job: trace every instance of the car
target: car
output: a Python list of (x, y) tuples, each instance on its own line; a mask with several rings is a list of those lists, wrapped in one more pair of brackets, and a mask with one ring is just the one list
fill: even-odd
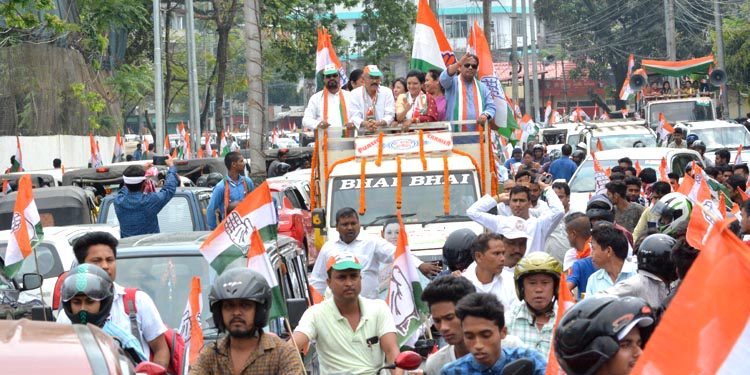
[(702, 121), (698, 122), (688, 122), (675, 124), (675, 126), (681, 126), (687, 129), (688, 135), (693, 134), (706, 145), (706, 151), (704, 156), (710, 160), (714, 160), (716, 151), (726, 148), (730, 153), (730, 163), (734, 163), (737, 153), (738, 148), (741, 144), (743, 148), (742, 155), (742, 160), (746, 162), (750, 160), (750, 132), (743, 125), (736, 123), (724, 121)]
[[(122, 162), (110, 164), (96, 168), (84, 168), (73, 171), (67, 172), (63, 175), (62, 184), (65, 186), (97, 186), (98, 190), (102, 190), (99, 195), (103, 196), (108, 194), (109, 190), (116, 189), (123, 181), (123, 173), (130, 165), (139, 165), (144, 166), (153, 162), (150, 160), (141, 160), (139, 161)], [(167, 167), (158, 165), (155, 167), (161, 172), (166, 172)], [(157, 182), (154, 176), (153, 181)]]
[[(33, 194), (36, 206), (39, 213), (41, 223), (44, 227), (89, 224), (96, 222), (96, 205), (93, 191), (74, 186), (58, 186), (33, 189)], [(12, 192), (0, 198), (0, 230), (10, 229), (17, 192)]]
[(31, 176), (32, 184), (32, 188), (62, 186), (62, 169), (53, 169), (51, 170), (42, 170), (30, 171), (16, 172), (0, 175), (0, 181), (4, 180), (8, 180), (13, 191), (17, 190), (17, 182), (22, 176), (27, 174)]
[[(34, 253), (24, 260), (14, 280), (19, 285), (23, 285), (22, 275), (29, 273), (38, 273), (42, 275), (43, 281), (41, 288), (42, 299), (46, 305), (52, 306), (55, 311), (58, 307), (53, 298), (54, 288), (58, 277), (64, 272), (69, 271), (75, 261), (73, 250), (73, 244), (76, 239), (85, 234), (95, 231), (102, 231), (107, 232), (118, 238), (120, 237), (119, 227), (113, 225), (99, 224), (50, 227), (44, 227), (44, 238), (34, 249)], [(0, 231), (0, 255), (4, 258), (9, 238), (11, 234), (9, 230)], [(23, 301), (38, 298), (40, 290), (29, 290), (21, 293)]]
[[(209, 230), (206, 218), (206, 209), (213, 189), (204, 187), (191, 187), (189, 188), (177, 188), (174, 196), (162, 209), (157, 216), (159, 223), (159, 227), (162, 233), (169, 233), (191, 231), (200, 231)], [(99, 211), (98, 222), (103, 224), (120, 225), (113, 205), (116, 194), (111, 194), (103, 199), (100, 205)]]
[(271, 193), (279, 215), (278, 233), (287, 235), (297, 240), (303, 249), (309, 263), (309, 265), (313, 265), (317, 256), (318, 252), (314, 242), (315, 236), (312, 224), (312, 220), (311, 213), (309, 209), (309, 203), (305, 203), (303, 195), (293, 182), (289, 181), (272, 180), (268, 180)]
[(224, 176), (227, 174), (227, 169), (224, 163), (224, 159), (222, 158), (206, 157), (208, 158), (199, 158), (187, 160), (175, 160), (174, 163), (178, 175), (188, 178), (192, 183), (196, 183), (198, 179), (201, 175), (212, 173), (218, 173)]
[(54, 322), (44, 322), (22, 319), (20, 320), (0, 320), (0, 359), (3, 374), (135, 374), (135, 370), (114, 339), (92, 324), (58, 324)]
[[(629, 157), (634, 163), (638, 162), (641, 168), (652, 168), (656, 170), (658, 175), (662, 157), (667, 159), (668, 172), (674, 172), (681, 176), (684, 174), (687, 164), (692, 161), (703, 164), (700, 155), (696, 151), (685, 149), (647, 147), (645, 148), (628, 148), (600, 151), (595, 153), (597, 159), (603, 169), (617, 165), (620, 158)], [(593, 158), (588, 154), (569, 181), (571, 191), (570, 206), (571, 211), (585, 212), (586, 205), (591, 195), (595, 194), (595, 180)]]

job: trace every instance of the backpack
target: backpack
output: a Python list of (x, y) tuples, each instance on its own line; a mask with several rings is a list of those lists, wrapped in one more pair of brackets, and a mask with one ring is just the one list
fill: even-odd
[[(167, 345), (170, 351), (170, 362), (167, 371), (169, 374), (180, 375), (184, 375), (183, 371), (186, 351), (186, 346), (183, 338), (179, 332), (167, 326), (167, 330), (164, 334)], [(142, 337), (139, 329), (136, 317), (137, 312), (136, 297), (137, 288), (125, 288), (125, 294), (123, 300), (124, 309), (130, 320), (131, 330), (132, 334), (137, 338)], [(153, 359), (153, 351), (150, 358)]]

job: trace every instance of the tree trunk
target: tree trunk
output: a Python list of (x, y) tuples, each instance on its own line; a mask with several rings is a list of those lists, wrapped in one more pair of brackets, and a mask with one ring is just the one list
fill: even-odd
[(173, 78), (172, 66), (171, 63), (173, 59), (170, 47), (170, 20), (172, 12), (172, 6), (171, 1), (168, 1), (166, 6), (164, 23), (165, 31), (163, 42), (165, 55), (165, 74), (163, 84), (164, 120), (165, 130), (165, 134), (167, 130), (166, 126), (170, 111), (170, 97), (171, 85)]
[(200, 122), (202, 129), (208, 130), (208, 123), (207, 118), (208, 110), (210, 106), (211, 96), (211, 86), (214, 78), (216, 74), (216, 66), (215, 64), (210, 76), (206, 82), (206, 87), (205, 98), (203, 103), (203, 108), (200, 115)]
[(491, 0), (483, 0), (483, 27), (486, 40), (490, 49), (492, 49), (493, 45), (491, 33)]
[(224, 129), (222, 121), (223, 117), (224, 88), (226, 76), (229, 33), (231, 26), (220, 26), (217, 29), (218, 39), (216, 57), (216, 67), (217, 77), (215, 91), (215, 120), (217, 132)]
[(262, 54), (260, 21), (261, 15), (260, 0), (244, 0), (244, 9), (246, 49), (245, 53), (247, 64), (248, 92), (248, 104), (249, 130), (250, 134), (249, 143), (251, 154), (251, 169), (255, 175), (266, 174), (265, 157), (262, 149), (265, 111), (264, 100), (264, 91), (262, 77)]

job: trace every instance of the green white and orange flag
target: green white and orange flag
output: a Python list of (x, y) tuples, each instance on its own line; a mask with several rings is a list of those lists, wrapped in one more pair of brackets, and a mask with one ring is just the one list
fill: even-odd
[(323, 89), (323, 71), (326, 65), (334, 64), (339, 72), (341, 86), (343, 86), (347, 83), (348, 77), (345, 68), (341, 63), (336, 54), (335, 49), (332, 43), (331, 37), (326, 28), (318, 28), (317, 33), (318, 33), (316, 59), (316, 84), (318, 89)]
[(708, 56), (680, 61), (643, 60), (642, 61), (641, 66), (649, 72), (672, 77), (681, 77), (693, 74), (708, 74), (709, 69), (714, 62), (713, 54)]
[(182, 374), (187, 374), (188, 367), (195, 362), (204, 344), (202, 328), (200, 324), (203, 310), (200, 277), (194, 276), (192, 279), (190, 292), (186, 306), (180, 324), (179, 331), (184, 339), (187, 357), (183, 361), (185, 369)]
[(220, 156), (223, 157), (230, 152), (230, 149), (227, 143), (227, 142), (224, 130), (221, 133), (221, 138), (219, 147), (220, 151)]
[(410, 68), (426, 72), (431, 69), (435, 69), (440, 71), (445, 70), (447, 66), (455, 63), (456, 59), (455, 55), (440, 25), (428, 4), (428, 0), (420, 0), (418, 6), (412, 52), (410, 63)]
[(609, 176), (601, 166), (598, 160), (595, 155), (595, 151), (591, 150), (591, 154), (594, 166), (595, 188), (595, 194), (606, 194), (606, 184), (610, 182)]
[(229, 214), (225, 218), (201, 245), (201, 252), (213, 269), (220, 274), (232, 263), (247, 256), (247, 252), (251, 244), (251, 237), (254, 230), (258, 231), (263, 241), (275, 241), (277, 237), (277, 226), (278, 220), (268, 184), (264, 182), (245, 197), (235, 209)]
[[(693, 206), (686, 235), (687, 242), (696, 249), (703, 249), (707, 233), (710, 231), (715, 219), (721, 217), (721, 212), (718, 204), (713, 198), (707, 182), (707, 175), (697, 164), (692, 165), (693, 175), (685, 174), (683, 181), (680, 185), (678, 191), (686, 196), (691, 202)], [(726, 210), (723, 206), (722, 210)]]
[(118, 130), (115, 141), (113, 155), (112, 162), (119, 162), (123, 161), (124, 155), (124, 148), (123, 139), (121, 138), (120, 131)]
[(44, 234), (38, 211), (33, 196), (31, 179), (30, 175), (23, 175), (18, 181), (18, 189), (11, 222), (11, 234), (8, 241), (5, 257), (5, 274), (12, 278), (20, 268), (24, 259), (30, 255), (35, 247), (43, 238)]
[(408, 240), (400, 211), (396, 211), (400, 227), (400, 231), (397, 243), (388, 294), (386, 300), (395, 322), (399, 345), (403, 345), (409, 337), (413, 335), (421, 324), (423, 315), (428, 313), (428, 307), (421, 299), (422, 289), (417, 268), (409, 249)]
[(269, 317), (272, 319), (278, 317), (287, 316), (286, 304), (268, 254), (266, 251), (265, 246), (258, 229), (254, 227), (250, 242), (250, 247), (247, 254), (248, 260), (247, 264), (248, 268), (257, 272), (264, 276), (271, 289), (272, 301)]

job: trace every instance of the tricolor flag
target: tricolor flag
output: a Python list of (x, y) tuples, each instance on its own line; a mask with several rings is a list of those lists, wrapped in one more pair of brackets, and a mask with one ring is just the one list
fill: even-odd
[(205, 142), (204, 149), (204, 157), (210, 157), (214, 156), (214, 153), (211, 146), (209, 133), (206, 131), (204, 135)]
[(410, 69), (416, 69), (425, 72), (431, 69), (435, 69), (441, 71), (446, 69), (446, 67), (455, 63), (456, 59), (455, 55), (438, 21), (430, 8), (427, 0), (420, 0), (418, 6), (410, 65)]
[(659, 169), (660, 177), (660, 181), (669, 182), (667, 166), (667, 162), (665, 157), (663, 157), (660, 163)]
[(17, 146), (14, 157), (14, 162), (11, 166), (10, 171), (13, 172), (21, 172), (24, 170), (23, 167), (23, 161), (21, 148), (20, 141), (20, 137), (16, 135), (17, 145)]
[(748, 351), (750, 347), (750, 303), (739, 301), (750, 301), (750, 249), (728, 228), (729, 220), (723, 220), (716, 223), (707, 238), (706, 247), (709, 251), (701, 251), (691, 267), (637, 362), (632, 374), (636, 375), (685, 374), (745, 374), (748, 370)]
[(533, 120), (529, 114), (525, 114), (522, 118), (519, 125), (520, 125), (522, 132), (521, 138), (520, 139), (521, 143), (526, 143), (529, 137), (536, 133), (536, 126), (533, 121)]
[(595, 155), (595, 151), (591, 151), (591, 154), (594, 166), (595, 188), (595, 194), (606, 194), (607, 190), (604, 186), (611, 181), (605, 170), (601, 166), (598, 160)]
[(270, 259), (266, 251), (263, 240), (257, 228), (253, 228), (252, 235), (250, 241), (250, 247), (247, 254), (248, 260), (247, 264), (248, 268), (257, 272), (264, 276), (271, 290), (272, 300), (271, 309), (269, 313), (269, 318), (273, 319), (278, 317), (287, 316), (286, 303), (282, 293), (274, 270), (271, 264)]
[(124, 152), (124, 148), (123, 141), (120, 134), (120, 131), (118, 130), (115, 141), (112, 162), (114, 163), (123, 161)]
[(708, 70), (714, 62), (713, 54), (708, 56), (680, 61), (641, 60), (641, 67), (649, 72), (674, 77), (682, 77), (693, 74), (699, 73), (708, 74)]
[(5, 266), (5, 274), (10, 278), (14, 277), (17, 272), (20, 268), (24, 259), (30, 255), (35, 247), (43, 238), (44, 234), (38, 211), (33, 197), (32, 190), (31, 176), (27, 174), (22, 176), (18, 181), (18, 191), (16, 197), (11, 224), (10, 233), (4, 258)]
[(576, 122), (581, 122), (585, 120), (589, 120), (590, 119), (588, 115), (579, 107), (581, 106), (576, 106), (576, 108), (572, 114), (571, 115), (571, 121)]
[(150, 144), (145, 136), (146, 135), (142, 135), (143, 151), (143, 153), (145, 153), (149, 151)]
[(598, 151), (602, 151), (604, 150), (603, 145), (601, 141), (601, 138), (597, 138), (596, 144), (597, 150)]
[(636, 176), (640, 176), (641, 170), (641, 166), (638, 160), (635, 161)]
[(276, 215), (276, 210), (272, 200), (268, 183), (264, 182), (244, 198), (241, 202), (217, 227), (201, 245), (201, 252), (213, 269), (220, 275), (229, 264), (247, 256), (247, 252), (251, 244), (251, 236), (254, 230), (258, 230), (264, 242), (276, 240), (278, 219)]
[(316, 80), (318, 89), (322, 89), (323, 85), (323, 71), (325, 66), (329, 64), (333, 64), (337, 67), (340, 76), (341, 86), (346, 85), (348, 78), (345, 68), (340, 62), (337, 56), (331, 40), (331, 37), (326, 28), (318, 28), (317, 50), (316, 55)]
[(230, 149), (227, 143), (224, 130), (221, 133), (220, 147), (219, 145), (220, 151), (220, 156), (223, 157), (230, 152)]
[(190, 133), (186, 132), (184, 136), (185, 141), (184, 146), (183, 160), (190, 160), (192, 156), (191, 144)]
[(489, 89), (492, 97), (495, 102), (496, 110), (495, 116), (492, 120), (499, 127), (498, 132), (500, 135), (510, 139), (513, 129), (520, 128), (513, 114), (512, 108), (506, 97), (500, 80), (495, 72), (491, 53), (487, 42), (483, 32), (477, 21), (475, 21), (470, 32), (467, 45), (467, 50), (475, 52), (479, 59), (479, 66), (477, 71), (477, 75), (482, 83)]
[(734, 164), (736, 165), (743, 164), (744, 162), (742, 158), (743, 145), (741, 143), (738, 147), (737, 152), (735, 158)]
[(186, 352), (187, 356), (183, 359), (184, 369), (183, 374), (187, 374), (188, 367), (196, 361), (204, 343), (201, 323), (203, 305), (202, 304), (202, 299), (200, 277), (193, 275), (190, 291), (185, 309), (182, 316), (179, 331), (185, 342)]
[(169, 135), (167, 134), (166, 133), (164, 141), (163, 150), (164, 155), (168, 155), (170, 154), (171, 146), (169, 139)]
[(9, 192), (10, 194), (10, 189), (9, 180), (5, 179), (3, 179), (2, 182), (2, 187), (0, 192), (4, 195), (7, 195)]
[(422, 289), (416, 265), (410, 252), (407, 235), (400, 212), (396, 211), (400, 228), (400, 232), (397, 243), (388, 293), (386, 300), (395, 322), (399, 345), (403, 344), (418, 329), (422, 321), (422, 314), (427, 314), (429, 310), (426, 305), (421, 299)]
[(101, 158), (98, 151), (98, 145), (94, 138), (93, 134), (91, 133), (89, 134), (90, 152), (90, 163), (92, 168), (97, 168), (103, 165)]
[(550, 348), (545, 375), (553, 375), (564, 374), (557, 361), (554, 348), (554, 333), (559, 323), (566, 311), (576, 303), (575, 299), (567, 285), (565, 272), (562, 272), (560, 279), (560, 283), (558, 288), (557, 307), (556, 315), (554, 325), (552, 330), (553, 334), (551, 338), (552, 343)]
[(594, 113), (593, 114), (593, 118), (596, 119), (598, 118), (598, 112), (599, 108), (597, 103), (595, 103)]
[(552, 103), (549, 99), (546, 104), (545, 113), (545, 122), (547, 125), (551, 125), (555, 123), (555, 119), (552, 113), (553, 109), (552, 108)]
[(663, 112), (659, 112), (659, 122), (657, 132), (662, 140), (666, 140), (670, 134), (674, 132), (673, 126), (667, 121)]
[(631, 53), (628, 60), (628, 65), (624, 82), (621, 89), (619, 96), (620, 100), (627, 101), (634, 92), (634, 90), (630, 87), (630, 83), (629, 79), (633, 72), (634, 64), (634, 57)]
[(688, 243), (692, 246), (698, 249), (704, 249), (704, 239), (714, 221), (712, 216), (718, 218), (721, 214), (717, 207), (719, 205), (713, 200), (710, 188), (706, 182), (707, 176), (700, 166), (694, 164), (692, 168), (693, 170), (693, 177), (686, 173), (678, 191), (683, 194), (690, 200), (693, 205), (686, 236)]

